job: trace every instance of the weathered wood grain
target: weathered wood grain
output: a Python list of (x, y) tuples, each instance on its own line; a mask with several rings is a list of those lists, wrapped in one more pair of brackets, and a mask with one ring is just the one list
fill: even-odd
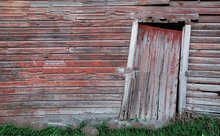
[(187, 91), (187, 97), (192, 98), (192, 99), (195, 98), (203, 98), (218, 99), (219, 97), (219, 96), (217, 92), (210, 92), (196, 91), (189, 91), (191, 90)]
[(200, 57), (190, 57), (189, 59), (189, 63), (202, 64), (220, 64), (220, 58), (214, 58)]
[(178, 111), (180, 114), (184, 112), (185, 107), (186, 103), (187, 80), (187, 78), (185, 74), (188, 69), (189, 57), (189, 51), (191, 31), (191, 25), (185, 25), (183, 29), (182, 38), (181, 50), (180, 59), (180, 63), (179, 78), (179, 82), (178, 105)]
[(24, 35), (18, 34), (20, 35), (12, 35), (10, 36), (0, 35), (0, 41), (25, 41), (23, 40), (30, 41), (60, 41), (67, 40), (65, 41), (78, 40), (111, 40), (109, 39), (116, 40), (129, 40), (129, 38), (128, 38), (130, 34), (128, 33), (122, 33), (108, 34), (102, 33), (102, 35), (98, 34), (39, 34), (31, 35), (27, 34), (23, 36)]
[(50, 61), (18, 61), (8, 62), (4, 61), (0, 62), (0, 67), (3, 68), (13, 68), (20, 67), (24, 68), (39, 67), (45, 67), (43, 68), (50, 67), (116, 67), (125, 66), (126, 62), (127, 61), (120, 60), (122, 61), (118, 60), (113, 61), (111, 60), (93, 60), (87, 61), (89, 60), (83, 61), (74, 61), (66, 60), (68, 61), (60, 60), (52, 60)]
[[(190, 50), (189, 55), (192, 57), (206, 57), (215, 58), (219, 58), (220, 56), (220, 52), (217, 50)], [(210, 48), (212, 48), (211, 46)]]
[(89, 73), (67, 73), (61, 74), (63, 73), (57, 74), (52, 74), (34, 73), (23, 72), (19, 72), (15, 74), (13, 74), (13, 73), (9, 75), (1, 75), (0, 81), (1, 80), (2, 82), (15, 81), (28, 81), (36, 79), (41, 79), (49, 81), (64, 81), (71, 80), (69, 81), (78, 80), (123, 80), (125, 77), (123, 73)]
[(219, 43), (220, 41), (220, 37), (214, 36), (216, 37), (211, 37), (207, 36), (203, 37), (191, 36), (191, 40), (189, 40), (193, 43)]
[(120, 108), (121, 102), (122, 101), (89, 101), (85, 100), (79, 101), (80, 100), (75, 100), (55, 101), (57, 100), (51, 101), (45, 101), (47, 100), (42, 101), (38, 101), (32, 100), (34, 101), (20, 102), (11, 102), (5, 101), (4, 103), (0, 103), (0, 110), (15, 109), (21, 109), (25, 108), (30, 107), (34, 109), (38, 108), (42, 109), (47, 108), (100, 108), (104, 106), (107, 108)]
[(135, 117), (139, 119), (159, 120), (161, 121), (168, 120), (175, 115), (176, 111), (177, 87), (178, 71), (181, 40), (181, 31), (179, 31), (164, 29), (158, 27), (154, 27), (143, 24), (140, 24), (138, 32), (137, 45), (135, 57), (135, 63), (135, 67), (139, 74), (138, 78), (137, 83), (135, 81), (132, 85), (132, 93), (130, 97), (130, 113), (130, 118)]
[(220, 90), (220, 85), (216, 85), (206, 84), (202, 84), (188, 83), (187, 88), (188, 90), (197, 91), (212, 92), (219, 92)]
[(55, 28), (52, 27), (48, 28), (0, 28), (0, 35), (8, 34), (13, 35), (26, 35), (43, 34), (77, 34), (94, 33), (129, 33), (131, 32), (130, 27), (125, 27), (121, 26), (123, 27), (73, 27)]
[(28, 116), (32, 115), (37, 116), (54, 115), (60, 114), (61, 115), (83, 115), (88, 114), (89, 116), (89, 113), (96, 114), (119, 114), (119, 108), (55, 108), (37, 109), (33, 109), (27, 108), (25, 109), (20, 109), (4, 110), (0, 110), (0, 115), (1, 117), (10, 116)]
[(190, 104), (198, 104), (205, 105), (216, 106), (220, 106), (220, 100), (218, 97), (217, 99), (211, 98), (187, 98), (187, 103)]
[(218, 1), (171, 1), (170, 4), (171, 6), (176, 7), (190, 7), (197, 8), (201, 7), (212, 8), (216, 8), (220, 7), (220, 2)]
[(219, 78), (220, 76), (220, 72), (216, 71), (198, 71), (190, 70), (186, 72), (186, 75), (190, 77), (210, 77), (210, 78), (214, 77), (215, 79), (215, 77)]
[(0, 41), (0, 48), (34, 48), (39, 47), (37, 48), (46, 47), (81, 47), (128, 47), (129, 40), (87, 40), (85, 41), (41, 41), (37, 42), (33, 41)]
[(208, 22), (210, 23), (196, 23), (192, 24), (192, 29), (199, 30), (219, 30), (220, 28), (220, 23), (212, 23)]
[(191, 43), (190, 45), (190, 49), (193, 50), (219, 50), (220, 48), (220, 44), (211, 44), (207, 43), (209, 44), (205, 43)]
[(195, 64), (189, 63), (189, 70), (205, 71), (220, 71), (220, 64)]
[(187, 104), (187, 110), (196, 112), (200, 113), (205, 114), (216, 116), (218, 117), (219, 116), (219, 112), (220, 112), (219, 106), (211, 106), (207, 105), (203, 106), (205, 105), (195, 104)]
[(0, 102), (23, 102), (40, 101), (63, 101), (61, 100), (70, 101), (90, 101), (94, 100), (99, 101), (120, 101), (122, 97), (122, 94), (71, 94), (69, 93), (68, 95), (64, 94), (58, 94), (60, 95), (54, 94), (47, 94), (39, 93), (41, 94), (31, 93), (33, 94), (21, 95), (23, 94), (7, 95), (0, 95)]
[(2, 7), (3, 6), (10, 7), (18, 7), (22, 6), (23, 7), (27, 6), (36, 7), (48, 7), (49, 5), (56, 6), (78, 6), (95, 5), (157, 5), (168, 4), (169, 2), (169, 0), (156, 0), (158, 1), (152, 0), (145, 0), (147, 1), (139, 0), (134, 0), (130, 1), (124, 0), (89, 0), (83, 0), (79, 1), (75, 0), (73, 1), (69, 1), (69, 0), (65, 2), (55, 1), (42, 1), (38, 0), (40, 1), (31, 1), (31, 4), (30, 1), (15, 1), (1, 2)]
[(220, 30), (192, 30), (191, 35), (193, 36), (197, 36), (204, 37), (202, 36), (207, 37), (205, 36), (214, 37), (220, 37)]
[(19, 87), (4, 88), (0, 88), (1, 95), (26, 95), (34, 93), (38, 94), (53, 94), (53, 93), (58, 95), (61, 94), (109, 94), (107, 93), (114, 94), (122, 94), (123, 92), (123, 86), (121, 87), (104, 86), (104, 87), (97, 86), (93, 87), (88, 87), (82, 86), (84, 87), (77, 87), (73, 86), (67, 87), (61, 86), (55, 87), (55, 86), (44, 88), (46, 87), (39, 87), (35, 86), (35, 87)]
[(189, 82), (187, 83), (191, 83), (206, 84), (215, 84), (219, 85), (220, 83), (220, 78), (213, 78), (199, 77), (188, 77), (187, 81)]
[(199, 17), (199, 22), (204, 23), (220, 23), (220, 15), (212, 16), (204, 15)]
[[(211, 100), (211, 93), (216, 95), (219, 90), (219, 86), (218, 82), (219, 78), (219, 33), (220, 24), (219, 20), (220, 10), (219, 2), (194, 2), (190, 1), (178, 2), (163, 0), (140, 0), (136, 1), (120, 0), (76, 0), (58, 1), (26, 0), (17, 0), (15, 1), (0, 1), (0, 92), (1, 98), (0, 123), (16, 123), (35, 125), (46, 124), (52, 121), (65, 123), (69, 123), (75, 118), (83, 118), (88, 117), (93, 118), (107, 118), (118, 117), (124, 86), (124, 69), (127, 62), (132, 23), (134, 19), (163, 22), (175, 22), (182, 21), (191, 22), (192, 28), (192, 35), (190, 47), (190, 69), (187, 73), (191, 83), (188, 83), (187, 88), (189, 92), (194, 91), (200, 96)], [(148, 92), (154, 97), (145, 99), (152, 105), (147, 107), (149, 112), (146, 114), (155, 118), (162, 119), (166, 115), (174, 113), (165, 110), (165, 108), (173, 108), (172, 105), (175, 101), (171, 90), (166, 94), (156, 91)], [(208, 111), (219, 113), (217, 106), (203, 106), (195, 104), (195, 108), (189, 110), (200, 111)], [(167, 77), (166, 73), (173, 70), (163, 69), (160, 81), (160, 88), (164, 88)], [(142, 54), (143, 48), (139, 48), (139, 52), (135, 56), (135, 70), (138, 70)], [(15, 101), (17, 96), (21, 100), (27, 100), (26, 102), (12, 102), (2, 101), (8, 98)], [(39, 93), (35, 98), (43, 100), (41, 101), (30, 101), (26, 96), (32, 96)], [(155, 53), (156, 58), (164, 58), (158, 54), (173, 52), (167, 50)], [(151, 65), (160, 65), (154, 68), (158, 72), (161, 67), (161, 61), (156, 61)], [(150, 77), (151, 81), (158, 80), (158, 74), (151, 73), (157, 77)], [(145, 81), (135, 83), (133, 78), (132, 83), (146, 85)], [(141, 109), (143, 112), (142, 116), (145, 117), (146, 113), (146, 109)], [(77, 98), (83, 101), (72, 101), (71, 98)], [(157, 112), (152, 106), (158, 108), (158, 117), (155, 116)], [(209, 82), (205, 83), (205, 78), (212, 78)], [(89, 102), (82, 100), (85, 98), (92, 98)], [(166, 101), (160, 101), (163, 97), (167, 97)], [(190, 94), (190, 98), (196, 97), (195, 94)], [(111, 97), (115, 101), (106, 101)], [(129, 107), (131, 111), (135, 111), (134, 107)], [(53, 118), (46, 114), (55, 114)], [(152, 89), (156, 90), (153, 85), (149, 85)], [(132, 114), (127, 115), (135, 117), (136, 113)], [(9, 110), (5, 110), (10, 107), (15, 109)], [(165, 61), (164, 64), (168, 63), (172, 61)], [(60, 101), (53, 102), (56, 98)], [(169, 84), (169, 87), (176, 84)], [(135, 76), (139, 77), (135, 71)], [(164, 108), (164, 104), (169, 105)], [(136, 101), (130, 101), (132, 104)], [(143, 71), (138, 74), (143, 74)]]
[(87, 87), (92, 86), (92, 87), (97, 86), (107, 86), (118, 87), (123, 86), (124, 82), (123, 80), (116, 80), (112, 81), (104, 80), (106, 81), (90, 80), (78, 80), (62, 81), (49, 81), (42, 79), (32, 79), (28, 81), (17, 81), (1, 82), (0, 84), (0, 88), (3, 88), (8, 87), (6, 88), (15, 87), (30, 87), (34, 86), (41, 87), (61, 86), (69, 87), (72, 86), (80, 87), (87, 86)]
[(113, 54), (115, 53), (109, 54), (50, 54), (47, 53), (43, 54), (13, 54), (7, 55), (9, 54), (0, 55), (0, 60), (3, 61), (36, 61), (53, 60), (126, 60), (127, 58), (127, 54), (122, 55), (120, 54)]
[(129, 48), (129, 52), (127, 64), (127, 70), (130, 72), (125, 74), (125, 80), (124, 91), (124, 95), (123, 97), (121, 109), (119, 117), (121, 119), (129, 119), (128, 115), (129, 113), (129, 95), (131, 94), (132, 90), (131, 91), (132, 86), (133, 85), (131, 85), (134, 74), (133, 72), (134, 64), (134, 58), (137, 41), (138, 31), (138, 20), (135, 20), (132, 25), (131, 38)]

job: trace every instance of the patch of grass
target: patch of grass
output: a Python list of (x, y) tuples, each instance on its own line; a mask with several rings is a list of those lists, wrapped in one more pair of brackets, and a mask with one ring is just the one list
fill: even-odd
[[(99, 135), (102, 136), (219, 136), (220, 134), (220, 120), (207, 117), (201, 117), (186, 121), (178, 121), (169, 125), (169, 126), (155, 130), (139, 129), (132, 128), (126, 129), (110, 129), (104, 124), (97, 126), (97, 128), (99, 131)], [(49, 127), (45, 129), (41, 130), (34, 130), (30, 128), (19, 128), (12, 125), (4, 125), (0, 126), (0, 136), (84, 136), (80, 129), (81, 128), (86, 124), (82, 124), (80, 128), (73, 130), (70, 128), (63, 128)]]

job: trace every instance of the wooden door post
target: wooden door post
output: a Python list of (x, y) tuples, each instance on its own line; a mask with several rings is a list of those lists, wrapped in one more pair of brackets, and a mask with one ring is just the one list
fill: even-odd
[(182, 112), (184, 112), (186, 105), (186, 99), (187, 83), (187, 79), (186, 75), (185, 75), (188, 69), (188, 65), (189, 49), (190, 39), (191, 29), (191, 25), (185, 25), (183, 29), (182, 42), (181, 48), (180, 65), (179, 82), (179, 96), (178, 101), (179, 99), (178, 106), (178, 111), (181, 115)]
[(127, 70), (126, 68), (125, 78), (124, 93), (121, 109), (119, 117), (119, 119), (124, 120), (122, 119), (127, 119), (128, 111), (128, 106), (129, 96), (131, 88), (131, 84), (133, 71), (133, 67), (135, 51), (136, 46), (137, 42), (138, 28), (138, 20), (135, 20), (133, 23), (132, 28), (130, 41), (129, 52), (127, 64)]

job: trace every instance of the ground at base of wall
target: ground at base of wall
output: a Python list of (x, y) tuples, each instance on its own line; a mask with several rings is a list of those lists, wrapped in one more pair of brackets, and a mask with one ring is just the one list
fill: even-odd
[(123, 128), (113, 129), (109, 124), (105, 124), (93, 126), (89, 126), (84, 123), (81, 123), (79, 127), (74, 126), (73, 128), (69, 127), (60, 128), (56, 127), (51, 127), (45, 128), (41, 130), (36, 130), (29, 128), (22, 128), (16, 127), (12, 125), (4, 125), (0, 126), (0, 136), (82, 136), (86, 135), (91, 136), (98, 136), (96, 135), (103, 136), (149, 136), (177, 136), (175, 135), (182, 136), (190, 135), (195, 136), (219, 136), (220, 134), (220, 120), (216, 118), (206, 117), (196, 117), (196, 118), (185, 120), (179, 120), (175, 122), (169, 124), (168, 126), (154, 130), (152, 130), (144, 128)]

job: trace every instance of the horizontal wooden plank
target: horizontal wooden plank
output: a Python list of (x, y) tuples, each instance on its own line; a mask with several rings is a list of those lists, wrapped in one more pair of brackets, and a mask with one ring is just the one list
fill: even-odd
[(220, 37), (220, 30), (192, 30), (191, 32), (191, 36), (195, 36), (204, 37), (202, 36), (207, 37)]
[(55, 104), (55, 101), (121, 101), (122, 99), (122, 94), (69, 94), (71, 93), (65, 94), (47, 94), (39, 93), (41, 94), (32, 93), (34, 94), (20, 95), (0, 95), (0, 102), (9, 102), (7, 103), (14, 102), (23, 102), (40, 101), (54, 101)]
[(220, 64), (220, 58), (215, 58), (201, 57), (189, 57), (189, 63), (204, 64)]
[(206, 84), (199, 84), (191, 83), (193, 84), (189, 83), (187, 85), (187, 89), (191, 91), (197, 91), (212, 92), (218, 92), (219, 94), (220, 90), (220, 85), (216, 85)]
[(64, 41), (81, 40), (129, 40), (130, 34), (128, 33), (111, 33), (109, 34), (104, 33), (100, 34), (42, 34), (28, 35), (30, 34), (24, 35), (24, 36), (20, 34), (21, 35), (12, 35), (8, 36), (4, 35), (0, 35), (0, 41)]
[(189, 65), (189, 70), (193, 70), (204, 71), (220, 71), (220, 64), (195, 64), (189, 63), (188, 67)]
[(0, 50), (0, 54), (38, 54), (42, 53), (40, 54), (51, 53), (68, 53), (69, 51), (70, 50), (66, 47), (54, 47), (56, 48), (51, 47), (49, 48), (4, 48)]
[(34, 21), (28, 21), (24, 20), (20, 21), (16, 20), (16, 21), (11, 20), (3, 21), (1, 19), (0, 23), (0, 27), (3, 28), (19, 28), (23, 27), (34, 28), (50, 28), (54, 27), (56, 28), (57, 26), (62, 27), (98, 27), (103, 26), (101, 27), (107, 26), (105, 27), (114, 26), (127, 26), (131, 27), (132, 21), (133, 20), (120, 20), (116, 19), (112, 18), (114, 19), (96, 20), (80, 21), (49, 21), (51, 20), (46, 21), (42, 21), (38, 20)]
[(10, 74), (14, 73), (14, 74), (18, 72), (18, 71), (22, 72), (37, 73), (51, 74), (60, 73), (91, 73), (117, 73), (118, 68), (112, 67), (53, 67), (41, 68), (35, 67), (37, 68), (1, 68), (1, 74)]
[(0, 35), (9, 35), (10, 33), (11, 37), (13, 35), (25, 35), (46, 34), (77, 34), (94, 33), (129, 33), (131, 32), (131, 28), (129, 27), (72, 27), (56, 28), (50, 27), (52, 28), (0, 28)]
[(220, 23), (220, 15), (213, 16), (211, 15), (203, 15), (205, 16), (200, 15), (199, 20), (199, 22), (204, 23)]
[(158, 1), (152, 0), (148, 0), (144, 1), (138, 0), (134, 1), (122, 0), (92, 0), (76, 1), (72, 1), (68, 0), (64, 2), (56, 1), (30, 1), (26, 1), (22, 0), (24, 1), (14, 1), (0, 2), (1, 6), (10, 7), (25, 7), (29, 6), (34, 7), (49, 7), (50, 5), (53, 6), (81, 6), (96, 5), (155, 5), (168, 4), (169, 2), (169, 0), (156, 0)]
[(206, 37), (208, 36), (204, 37), (191, 36), (190, 41), (192, 43), (220, 43), (220, 37)]
[(203, 106), (207, 105), (216, 106), (220, 106), (220, 99), (206, 98), (187, 98), (186, 100), (187, 104), (196, 104), (205, 105)]
[(220, 50), (220, 44), (216, 44), (202, 43), (190, 43), (190, 49), (193, 50)]
[(170, 4), (170, 6), (175, 7), (189, 7), (187, 8), (191, 7), (196, 8), (202, 7), (211, 8), (216, 8), (220, 7), (220, 2), (218, 1), (171, 1)]
[[(19, 9), (15, 7), (6, 7), (8, 6), (1, 7), (1, 13), (7, 13), (6, 15), (7, 17), (7, 14), (13, 16), (24, 15), (28, 16), (39, 15), (46, 15), (48, 14), (60, 16), (58, 15), (84, 15), (82, 14), (89, 15), (108, 15), (106, 11), (111, 11), (109, 12), (114, 13), (116, 14), (111, 14), (111, 16), (118, 15), (118, 14), (127, 16), (126, 15), (126, 14), (137, 11), (146, 11), (150, 13), (155, 13), (155, 11), (159, 11), (157, 12), (162, 14), (166, 13), (183, 14), (191, 14), (195, 13), (206, 14), (218, 14), (220, 11), (218, 8), (209, 8), (203, 7), (197, 8), (180, 6), (178, 7), (169, 6), (157, 5), (158, 8), (155, 8), (155, 6), (136, 6), (116, 5), (110, 5), (100, 6), (96, 5), (92, 6), (84, 6), (70, 5), (62, 6), (60, 5), (56, 6), (52, 6), (46, 5), (43, 7), (19, 7)], [(23, 14), (27, 12), (31, 13), (29, 14)], [(65, 3), (64, 1), (62, 4)]]
[[(161, 16), (161, 14), (166, 18), (172, 20), (175, 18), (178, 20), (188, 19), (192, 19), (197, 20), (198, 18), (198, 13), (202, 13), (219, 14), (220, 12), (220, 11), (217, 7), (216, 9), (208, 8), (197, 9), (193, 8), (169, 7), (161, 6), (155, 10), (156, 9), (152, 6), (144, 7), (133, 6), (135, 7), (129, 6), (131, 7), (125, 6), (118, 6), (113, 7), (109, 6), (102, 8), (98, 7), (101, 12), (96, 13), (93, 11), (97, 11), (97, 7), (93, 6), (94, 7), (88, 7), (91, 9), (81, 8), (81, 6), (73, 6), (71, 7), (70, 5), (66, 6), (51, 7), (51, 5), (50, 8), (46, 7), (41, 11), (43, 12), (38, 12), (42, 10), (40, 10), (36, 7), (31, 8), (29, 7), (32, 11), (26, 16), (20, 16), (20, 21), (25, 21), (28, 19), (29, 22), (25, 22), (27, 27), (30, 21), (38, 21), (42, 20), (47, 21), (57, 20), (52, 22), (57, 23), (57, 21), (65, 20), (70, 21), (75, 21), (70, 23), (71, 26), (76, 24), (78, 21), (82, 20), (91, 21), (92, 19), (103, 21), (101, 20), (106, 20), (106, 23), (111, 22), (109, 25), (115, 22), (117, 22), (117, 20), (112, 21), (112, 19), (116, 19), (120, 20), (125, 19), (130, 20), (130, 18), (129, 14), (138, 11), (148, 11), (146, 12), (148, 13), (144, 15), (157, 16)], [(19, 16), (17, 15), (17, 18), (16, 16), (10, 20), (10, 15), (8, 18), (4, 18), (8, 21), (12, 21), (16, 19), (19, 20)], [(111, 12), (111, 16), (110, 17), (107, 11), (106, 13), (106, 9)], [(80, 14), (72, 13), (74, 11), (82, 12)], [(97, 23), (89, 24), (91, 25), (98, 25), (101, 23), (99, 22)], [(80, 25), (84, 25), (85, 21), (84, 23), (83, 21)], [(25, 10), (25, 7), (23, 7), (22, 10)], [(61, 11), (65, 11), (65, 15), (63, 12)], [(127, 23), (123, 24), (127, 26)], [(17, 14), (19, 13), (13, 12), (16, 13), (15, 16)], [(133, 16), (132, 18), (136, 15), (131, 15)], [(23, 24), (25, 23), (21, 24), (19, 25), (25, 25)], [(62, 26), (60, 25), (55, 25), (58, 26)], [(88, 14), (88, 10), (89, 12), (90, 14)], [(92, 15), (91, 13), (92, 11), (93, 13)], [(11, 17), (13, 17), (12, 14)], [(10, 25), (13, 26), (13, 24)], [(5, 9), (8, 10), (10, 9)], [(70, 13), (71, 10), (72, 12)], [(44, 13), (46, 12), (47, 14)]]
[(188, 90), (186, 96), (188, 98), (206, 98), (213, 99), (211, 98), (216, 99), (220, 98), (219, 97), (219, 96), (217, 92), (208, 92), (196, 91), (192, 91)]
[(220, 28), (220, 23), (192, 23), (192, 30), (219, 30)]
[(113, 54), (82, 54), (84, 55), (78, 54), (18, 54), (4, 55), (0, 55), (0, 61), (37, 61), (54, 60), (127, 60), (127, 58), (128, 54), (124, 55), (116, 54), (111, 53)]
[(120, 67), (120, 66), (122, 67), (126, 65), (126, 61), (118, 60), (99, 60), (93, 61), (95, 60), (85, 61), (69, 61), (59, 60), (49, 61), (45, 60), (47, 61), (15, 61), (11, 62), (1, 61), (0, 63), (0, 67), (3, 68), (13, 68), (20, 67), (24, 68), (39, 67)]
[(109, 86), (111, 87), (106, 86), (102, 87), (94, 86), (96, 87), (88, 87), (84, 86), (80, 87), (64, 87), (60, 86), (56, 87), (38, 87), (34, 86), (28, 87), (24, 86), (26, 87), (19, 87), (4, 88), (0, 88), (0, 94), (3, 95), (9, 95), (7, 94), (16, 95), (26, 95), (35, 93), (38, 94), (67, 94), (68, 96), (69, 92), (71, 94), (123, 94), (123, 86), (121, 87), (115, 87)]
[(220, 78), (212, 78), (198, 77), (188, 77), (187, 82), (188, 80), (188, 83), (205, 84), (216, 84), (220, 85)]
[[(67, 13), (59, 14), (47, 12), (48, 13), (42, 13), (26, 12), (26, 16), (25, 13), (25, 11), (22, 16), (22, 14), (20, 15), (12, 14), (14, 15), (6, 14), (0, 14), (0, 19), (3, 21), (28, 21), (26, 20), (33, 21), (42, 21), (40, 20), (47, 21), (62, 21), (60, 20), (66, 21), (83, 20), (104, 20), (110, 17), (105, 13), (100, 13), (86, 14), (88, 13), (81, 14), (83, 13), (77, 14)], [(130, 18), (129, 14), (121, 14), (120, 19), (130, 19)], [(118, 17), (116, 13), (116, 15), (112, 14), (112, 18), (113, 17), (117, 18)]]
[(111, 81), (105, 80), (107, 81), (91, 80), (78, 80), (68, 81), (70, 80), (63, 82), (65, 81), (50, 81), (39, 79), (32, 79), (28, 81), (19, 81), (1, 82), (0, 84), (0, 88), (9, 87), (7, 88), (14, 87), (34, 87), (32, 86), (45, 87), (53, 86), (55, 87), (59, 86), (72, 87), (70, 86), (77, 87), (81, 87), (85, 86), (89, 87), (100, 86), (104, 87), (105, 86), (120, 87), (124, 85), (124, 81), (119, 80)]
[(128, 47), (73, 47), (69, 48), (69, 53), (78, 54), (91, 54), (89, 53), (100, 54), (104, 53), (107, 54), (119, 54), (123, 55), (124, 54), (128, 54)]
[(27, 109), (23, 109), (5, 110), (0, 110), (0, 115), (1, 117), (16, 116), (26, 116), (30, 115), (35, 116), (55, 115), (61, 114), (62, 115), (78, 115), (83, 114), (88, 116), (90, 114), (119, 114), (119, 112), (120, 108), (54, 108), (36, 109), (31, 109), (25, 108)]
[(68, 101), (64, 100), (60, 101), (52, 100), (54, 101), (36, 101), (20, 102), (16, 102), (0, 103), (0, 110), (13, 109), (23, 109), (28, 107), (33, 109), (35, 108), (39, 109), (48, 108), (103, 108), (101, 107), (108, 108), (120, 108), (121, 104), (121, 101), (97, 101), (99, 100), (91, 101)]
[(88, 40), (84, 41), (37, 41), (39, 42), (33, 41), (0, 41), (0, 48), (30, 48), (53, 47), (88, 47), (128, 47), (129, 45), (129, 40)]
[(47, 54), (45, 53), (52, 54), (56, 54), (54, 53), (61, 54), (68, 54), (66, 53), (73, 54), (119, 54), (123, 55), (124, 54), (128, 54), (128, 47), (69, 47), (71, 48), (63, 47), (49, 47), (51, 48), (46, 47), (44, 48), (4, 48), (0, 50), (0, 54)]
[(192, 30), (219, 30), (220, 28), (220, 23), (193, 23), (192, 26)]
[[(98, 9), (97, 6), (73, 6), (67, 5), (69, 6), (65, 6), (47, 7), (22, 7), (16, 8), (18, 7), (14, 7), (2, 6), (0, 10), (2, 14), (6, 13), (11, 15), (15, 14), (26, 15), (28, 14), (21, 14), (24, 13), (29, 12), (29, 13), (38, 15), (39, 14), (43, 14), (47, 13), (56, 14), (58, 15), (62, 13), (69, 14), (78, 14), (82, 13), (87, 14), (97, 14), (106, 13), (106, 6), (100, 6)], [(112, 5), (111, 7), (113, 7)], [(74, 9), (76, 10), (73, 10)], [(62, 11), (64, 12), (61, 12)]]
[(216, 71), (198, 71), (190, 70), (186, 72), (186, 76), (191, 77), (207, 77), (210, 78), (208, 77), (213, 78), (211, 77), (216, 78), (220, 78), (220, 72)]
[(219, 58), (220, 56), (220, 51), (216, 50), (190, 50), (189, 52), (189, 56), (194, 57), (206, 57), (215, 58)]
[(6, 75), (2, 75), (0, 76), (0, 80), (1, 82), (16, 81), (27, 81), (37, 79), (41, 79), (49, 81), (56, 81), (79, 80), (123, 80), (124, 78), (124, 73), (117, 72), (119, 73), (89, 73), (91, 74), (85, 73), (76, 73), (62, 74), (56, 73), (58, 74), (52, 74), (34, 73), (33, 74), (26, 72), (19, 72), (16, 74)]
[(220, 107), (218, 106), (212, 106), (197, 104), (187, 104), (186, 107), (186, 109), (192, 111), (201, 113), (205, 114), (203, 113), (213, 114), (219, 116), (220, 112)]

